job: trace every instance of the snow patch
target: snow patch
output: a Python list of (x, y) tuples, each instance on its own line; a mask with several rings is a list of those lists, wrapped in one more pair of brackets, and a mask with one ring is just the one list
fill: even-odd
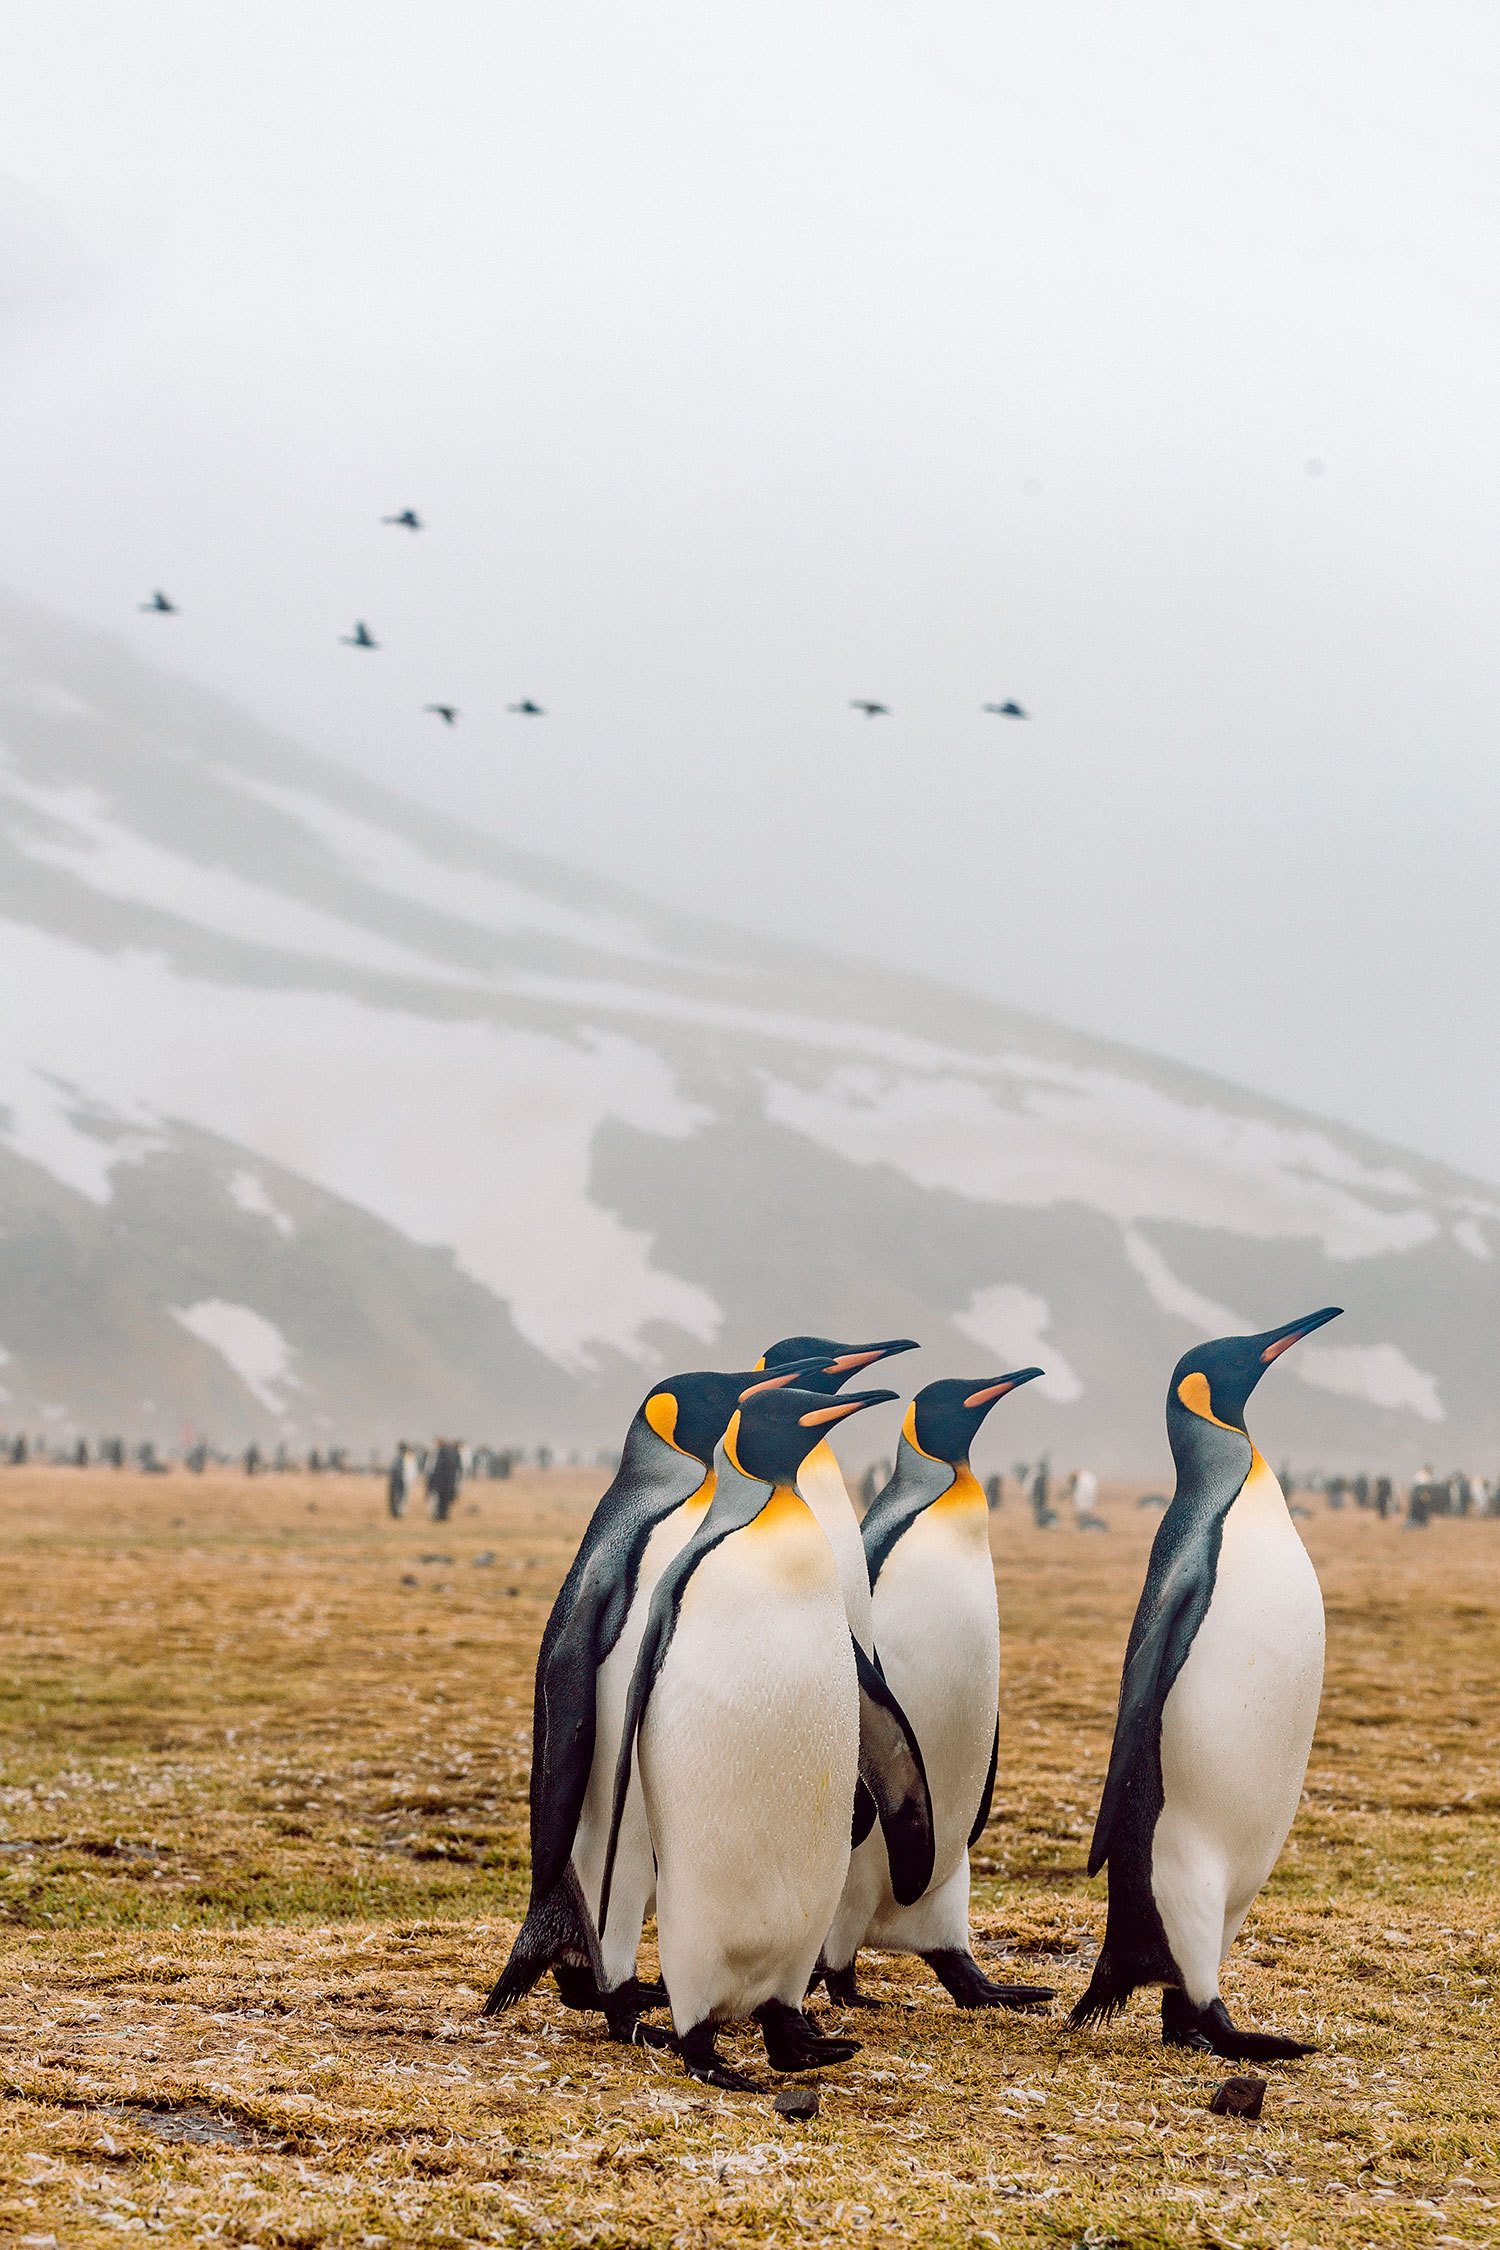
[(1352, 1192), (1351, 1177), (1387, 1196), (1417, 1191), (1398, 1174), (1364, 1176), (1322, 1136), (1179, 1101), (1145, 1084), (1103, 1071), (1040, 1071), (1007, 1102), (974, 1076), (946, 1072), (920, 1077), (848, 1066), (811, 1089), (770, 1078), (764, 1099), (768, 1116), (857, 1164), (888, 1164), (922, 1187), (947, 1189), (979, 1203), (1042, 1209), (1070, 1202), (1104, 1213), (1124, 1226), (1152, 1220), (1188, 1224), (1258, 1239), (1313, 1239), (1333, 1258), (1350, 1259), (1413, 1248), (1438, 1234), (1438, 1219), (1416, 1203), (1394, 1211)]
[(1122, 1231), (1127, 1260), (1143, 1280), (1154, 1303), (1169, 1315), (1192, 1323), (1206, 1338), (1246, 1332), (1248, 1326), (1233, 1312), (1197, 1292), (1174, 1272), (1160, 1252), (1135, 1229), (1128, 1227)]
[[(36, 1164), (60, 1183), (101, 1207), (111, 1199), (113, 1171), (123, 1163), (134, 1162), (168, 1144), (156, 1127), (159, 1121), (137, 1103), (127, 1102), (104, 1110), (67, 1079), (27, 1065), (23, 1055), (0, 1064), (0, 1138), (20, 1157)], [(19, 1007), (12, 1009), (12, 1021), (22, 1013)]]
[(63, 833), (47, 835), (14, 831), (14, 847), (34, 863), (55, 867), (103, 895), (165, 912), (192, 926), (283, 955), (292, 954), (446, 984), (475, 982), (465, 973), (341, 920), (338, 916), (238, 876), (225, 867), (203, 865), (160, 847), (112, 820), (95, 790), (77, 785), (54, 789), (27, 782), (10, 770), (0, 769), (0, 790)]
[[(303, 1178), (388, 1222), (411, 1241), (451, 1249), (458, 1267), (508, 1306), (519, 1331), (543, 1353), (570, 1369), (591, 1368), (600, 1349), (658, 1365), (658, 1325), (709, 1343), (724, 1317), (708, 1291), (653, 1264), (651, 1237), (594, 1202), (589, 1191), (594, 1136), (611, 1118), (673, 1140), (696, 1132), (709, 1113), (681, 1097), (667, 1062), (640, 1043), (597, 1029), (566, 1037), (479, 1021), (432, 1019), (326, 992), (238, 988), (182, 976), (152, 954), (104, 955), (29, 925), (0, 923), (12, 989), (7, 1038), (0, 1046), (0, 1137), (102, 1203), (114, 1164), (139, 1150), (141, 1131), (179, 1122), (222, 1137), (277, 1170)], [(97, 1116), (111, 1114), (136, 1134), (116, 1144), (76, 1129), (68, 1083), (87, 1078)]]
[(1360, 1399), (1379, 1407), (1413, 1412), (1422, 1419), (1436, 1422), (1446, 1419), (1435, 1378), (1415, 1366), (1403, 1351), (1391, 1343), (1369, 1346), (1308, 1345), (1296, 1347), (1290, 1361), (1305, 1382), (1315, 1388)]
[(281, 1332), (269, 1319), (247, 1306), (216, 1298), (203, 1300), (186, 1309), (169, 1308), (181, 1326), (218, 1353), (261, 1406), (278, 1417), (285, 1413), (285, 1390), (301, 1388), (291, 1370), (292, 1352)]
[(296, 1233), (295, 1225), (291, 1218), (274, 1204), (259, 1174), (243, 1169), (232, 1174), (227, 1183), (230, 1198), (240, 1210), (249, 1215), (266, 1219), (284, 1239), (292, 1239)]
[(1052, 1315), (1046, 1299), (1021, 1285), (1003, 1282), (976, 1290), (967, 1309), (953, 1316), (953, 1325), (995, 1355), (997, 1372), (1034, 1364), (1044, 1365), (1046, 1373), (1034, 1383), (1035, 1392), (1060, 1404), (1071, 1403), (1083, 1395), (1084, 1385), (1048, 1335)]
[(333, 850), (352, 873), (390, 894), (501, 936), (529, 930), (639, 962), (664, 963), (672, 959), (625, 917), (569, 906), (516, 883), (436, 859), (393, 832), (298, 789), (275, 785), (222, 766), (215, 769), (230, 784), (286, 813)]

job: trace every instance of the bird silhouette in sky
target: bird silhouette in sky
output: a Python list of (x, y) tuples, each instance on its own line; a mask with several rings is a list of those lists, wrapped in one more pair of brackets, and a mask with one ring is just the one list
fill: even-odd
[(422, 520), (414, 509), (408, 508), (400, 513), (384, 516), (381, 520), (383, 524), (407, 528), (413, 532), (422, 529)]
[(889, 707), (879, 702), (862, 699), (852, 699), (850, 707), (862, 713), (869, 719), (879, 715), (891, 715)]
[(341, 637), (342, 644), (362, 648), (377, 649), (380, 645), (371, 635), (365, 621), (357, 620), (353, 634)]
[(177, 607), (164, 592), (158, 589), (154, 593), (150, 601), (139, 604), (140, 609), (145, 612), (160, 614), (177, 614)]
[(545, 715), (544, 709), (532, 700), (527, 698), (517, 703), (507, 706), (508, 712), (524, 715)]
[(459, 713), (458, 708), (447, 704), (431, 703), (424, 707), (424, 711), (438, 716), (450, 727), (455, 723)]
[(1016, 701), (1009, 700), (1001, 704), (987, 703), (981, 707), (985, 713), (1003, 716), (1014, 719), (1025, 719), (1030, 715)]

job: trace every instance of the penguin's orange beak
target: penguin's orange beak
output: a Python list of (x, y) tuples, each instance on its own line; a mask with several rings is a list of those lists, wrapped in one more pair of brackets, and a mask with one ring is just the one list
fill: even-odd
[(965, 1410), (973, 1411), (990, 1405), (1025, 1384), (1036, 1379), (1045, 1372), (1041, 1368), (1031, 1367), (1011, 1374), (966, 1396), (963, 1403)]
[(828, 1362), (828, 1372), (846, 1376), (878, 1362), (887, 1357), (918, 1348), (913, 1339), (893, 1339), (849, 1351)]
[(787, 1387), (793, 1383), (797, 1370), (793, 1369), (786, 1372), (765, 1376), (738, 1394), (740, 1403), (760, 1393)]
[(876, 1404), (888, 1402), (899, 1395), (889, 1390), (862, 1393), (855, 1397), (833, 1401), (824, 1406), (806, 1411), (797, 1418), (803, 1428), (814, 1428), (833, 1424)]
[(1294, 1344), (1341, 1314), (1343, 1308), (1327, 1307), (1274, 1333), (1262, 1349), (1260, 1356), (1263, 1365), (1270, 1365)]

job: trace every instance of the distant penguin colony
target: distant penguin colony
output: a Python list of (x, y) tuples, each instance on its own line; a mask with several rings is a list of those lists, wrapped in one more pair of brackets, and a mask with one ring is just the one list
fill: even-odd
[[(929, 1382), (906, 1405), (894, 1469), (859, 1521), (828, 1436), (842, 1422), (898, 1394), (842, 1386), (915, 1345), (790, 1335), (739, 1372), (697, 1371), (657, 1385), (631, 1421), (617, 1474), (595, 1509), (545, 1628), (537, 1667), (531, 1787), (531, 1902), (485, 2012), (516, 2005), (549, 1970), (567, 2007), (601, 2014), (612, 2039), (673, 2050), (690, 2076), (731, 2092), (758, 2084), (718, 2050), (726, 2026), (753, 2021), (772, 2070), (793, 2073), (850, 2061), (859, 2042), (807, 2012), (820, 1985), (837, 2011), (877, 2005), (857, 1981), (860, 1951), (905, 1953), (923, 1959), (959, 2009), (1041, 2014), (1057, 1996), (1052, 1985), (994, 1980), (975, 1959), (969, 1925), (970, 1853), (987, 1825), (1003, 1760), (999, 1627), (987, 1497), (969, 1461), (990, 1411), (1044, 1371)], [(1166, 1414), (1178, 1485), (1157, 1532), (1124, 1663), (1115, 1733), (1088, 1869), (1108, 1868), (1107, 1933), (1070, 2028), (1110, 2018), (1142, 1984), (1162, 1989), (1162, 2042), (1240, 2061), (1287, 2060), (1313, 2051), (1306, 2039), (1237, 2026), (1219, 1990), (1221, 1964), (1280, 1853), (1299, 1800), (1322, 1688), (1323, 1612), (1318, 1582), (1278, 1482), (1244, 1430), (1244, 1406), (1265, 1369), (1336, 1313), (1331, 1308), (1253, 1337), (1224, 1339), (1185, 1355), (1171, 1379)], [(642, 1933), (654, 1909), (661, 1982), (637, 1974)]]

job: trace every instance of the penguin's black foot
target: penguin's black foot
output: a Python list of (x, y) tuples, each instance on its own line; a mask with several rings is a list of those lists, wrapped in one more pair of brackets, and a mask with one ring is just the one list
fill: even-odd
[(632, 1979), (637, 2005), (643, 2009), (665, 2006), (669, 2004), (669, 1996), (664, 1983), (660, 1979), (644, 1980)]
[(680, 2039), (678, 2047), (685, 2069), (695, 2080), (729, 2092), (757, 2093), (762, 2090), (757, 2081), (724, 2061), (717, 2051), (715, 2030), (711, 2023), (703, 2022), (693, 2028)]
[(1212, 2043), (1200, 2020), (1200, 2013), (1178, 1987), (1163, 1988), (1161, 2008), (1163, 2046), (1188, 2048), (1200, 2052), (1213, 2052)]
[(755, 2011), (771, 2067), (782, 2072), (797, 2072), (848, 2061), (859, 2051), (860, 2042), (821, 2035), (801, 2011), (774, 1999)]
[(592, 1973), (587, 1967), (564, 1960), (557, 1960), (552, 1965), (552, 1972), (560, 1996), (565, 2006), (574, 2010), (597, 2010), (605, 2008), (605, 2000)]
[(998, 1983), (988, 1978), (971, 1955), (956, 1948), (934, 1950), (924, 1956), (957, 2006), (963, 2009), (1002, 2007), (1018, 2012), (1039, 2012), (1057, 1997), (1055, 1988), (1042, 1985)]
[(842, 2009), (877, 2009), (881, 2003), (860, 1990), (857, 1983), (856, 1961), (851, 1961), (847, 1966), (837, 1969), (824, 1967), (822, 1973), (831, 2004)]
[(605, 2016), (610, 2040), (614, 2043), (669, 2048), (677, 2045), (673, 2035), (664, 2028), (643, 2023), (640, 2019), (640, 1998), (633, 1978), (614, 1991), (601, 1994), (599, 2002)]
[(671, 2031), (664, 2027), (650, 2024), (633, 2015), (617, 2024), (613, 2019), (609, 2023), (609, 2038), (615, 2043), (669, 2050), (676, 2048), (678, 2043)]
[(1295, 2059), (1317, 2051), (1314, 2044), (1282, 2035), (1244, 2030), (1234, 2025), (1222, 2000), (1217, 1998), (1202, 2009), (1195, 2009), (1184, 1994), (1169, 1987), (1162, 1993), (1163, 2044), (1184, 2046), (1232, 2061), (1262, 2061)]

